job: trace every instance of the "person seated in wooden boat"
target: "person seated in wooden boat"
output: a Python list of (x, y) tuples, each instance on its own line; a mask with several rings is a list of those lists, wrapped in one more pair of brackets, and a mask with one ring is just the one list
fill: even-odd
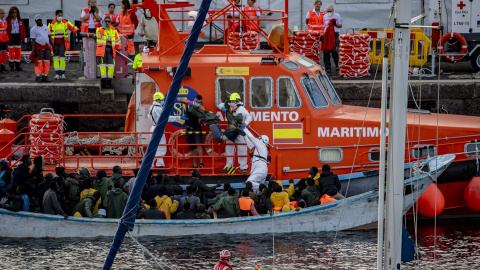
[(87, 217), (92, 218), (95, 216), (94, 215), (93, 211), (97, 203), (100, 199), (101, 195), (99, 191), (96, 191), (92, 194), (88, 194), (76, 205), (72, 211), (72, 216)]
[(271, 202), (272, 202), (274, 213), (282, 212), (286, 211), (290, 211), (290, 207), (285, 205), (290, 202), (288, 193), (287, 192), (283, 190), (282, 186), (277, 183), (273, 187), (273, 192), (270, 197)]
[(179, 213), (177, 215), (177, 219), (196, 219), (196, 215), (195, 214), (191, 209), (190, 203), (189, 202), (185, 202), (183, 205), (183, 210)]
[(112, 182), (115, 183), (116, 181), (120, 181), (122, 187), (124, 186), (126, 182), (124, 178), (123, 177), (122, 173), (122, 169), (121, 167), (117, 165), (118, 166), (114, 166), (112, 170), (113, 172), (112, 176), (111, 177)]
[(257, 211), (260, 215), (269, 214), (267, 213), (273, 214), (273, 206), (271, 202), (270, 197), (272, 192), (271, 191), (268, 187), (260, 187), (261, 192), (261, 196), (259, 197), (259, 201), (255, 206), (255, 207)]
[(275, 184), (276, 185), (279, 185), (282, 189), (283, 190), (288, 193), (288, 198), (292, 197), (295, 190), (294, 181), (294, 179), (290, 179), (289, 182), (289, 186), (285, 189), (282, 183), (283, 182), (279, 180), (275, 181), (271, 181), (267, 184), (270, 186), (268, 186), (273, 192)]
[[(12, 185), (13, 173), (13, 169), (8, 165), (9, 161), (7, 158), (4, 158), (0, 160), (0, 198), (2, 198), (11, 187)], [(42, 181), (43, 179), (39, 180)]]
[(166, 187), (164, 185), (163, 188), (160, 188), (159, 193), (155, 198), (155, 199), (157, 203), (157, 209), (164, 212), (166, 217), (166, 219), (171, 219), (171, 214), (175, 213), (178, 208), (179, 204), (178, 200), (175, 199), (173, 200), (168, 196)]
[(145, 201), (149, 201), (154, 198), (158, 195), (160, 194), (160, 189), (166, 189), (166, 187), (163, 183), (163, 175), (161, 174), (157, 174), (156, 178), (155, 176), (156, 184), (154, 185), (149, 187), (146, 192), (144, 196)]
[(216, 203), (223, 197), (224, 197), (228, 195), (228, 191), (231, 186), (230, 183), (224, 183), (224, 191), (219, 194), (213, 198), (209, 200), (208, 201), (208, 206), (210, 206)]
[(55, 180), (50, 183), (50, 188), (46, 191), (43, 197), (42, 206), (43, 204), (43, 212), (46, 214), (59, 215), (63, 215), (66, 220), (69, 216), (64, 212), (57, 198), (56, 192), (59, 188), (58, 184)]
[(231, 253), (227, 250), (222, 250), (220, 253), (220, 259), (218, 263), (214, 266), (214, 270), (231, 270), (234, 268), (230, 265), (230, 261)]
[(108, 191), (114, 189), (114, 186), (112, 181), (111, 178), (109, 178), (104, 170), (98, 170), (96, 174), (97, 178), (93, 183), (93, 188), (98, 191), (100, 192), (102, 202), (105, 201), (106, 193), (107, 195)]
[(124, 210), (128, 200), (128, 196), (123, 190), (121, 186), (121, 182), (117, 180), (114, 184), (114, 189), (110, 190), (105, 197), (105, 201), (103, 201), (103, 206), (106, 208), (107, 212), (107, 218), (118, 218), (122, 217)]
[(322, 172), (320, 176), (319, 181), (320, 195), (323, 196), (323, 194), (327, 194), (332, 197), (336, 199), (345, 199), (345, 197), (340, 193), (341, 187), (341, 185), (338, 176), (334, 173), (330, 171), (330, 167), (327, 163), (322, 166)]
[(43, 171), (45, 162), (44, 161), (44, 156), (42, 155), (40, 156), (36, 156), (33, 161), (33, 165), (34, 165), (29, 175), (30, 181), (35, 186), (39, 184), (43, 179)]
[(123, 188), (128, 195), (129, 195), (131, 190), (132, 190), (139, 170), (140, 169), (136, 168), (132, 170), (132, 171), (134, 175), (135, 176), (131, 177), (123, 187)]
[(10, 190), (6, 192), (6, 197), (2, 198), (1, 202), (0, 207), (14, 212), (23, 211), (24, 205), (24, 201), (21, 196), (16, 193), (13, 189)]
[(305, 201), (308, 207), (312, 206), (312, 205), (314, 201), (319, 199), (320, 195), (320, 191), (318, 186), (316, 185), (315, 184), (315, 180), (312, 178), (307, 178), (307, 187), (301, 192), (301, 196)]
[[(218, 182), (216, 186), (210, 187), (208, 186), (200, 179), (201, 175), (199, 171), (197, 170), (193, 170), (192, 172), (192, 176), (190, 179), (189, 184), (196, 188), (195, 195), (199, 198), (201, 203), (205, 203), (205, 200), (211, 199), (215, 197), (216, 195), (215, 191), (217, 187), (221, 186), (220, 182), (219, 184)], [(193, 209), (196, 209), (196, 205), (195, 208)]]
[(252, 182), (248, 182), (248, 180), (245, 184), (245, 189), (249, 191), (249, 197), (256, 203), (258, 202), (258, 198), (257, 194), (261, 194), (260, 193), (257, 189), (257, 191), (254, 191)]
[(201, 203), (197, 205), (196, 214), (195, 212), (196, 219), (211, 219), (211, 216), (207, 213), (205, 212), (206, 208), (204, 204)]
[(140, 210), (136, 217), (138, 219), (165, 219), (165, 214), (164, 212), (157, 209), (157, 204), (154, 198), (149, 201), (149, 204), (150, 208), (148, 209), (144, 209)]
[(32, 187), (32, 185), (29, 181), (29, 177), (30, 171), (29, 167), (32, 165), (32, 161), (30, 157), (30, 155), (25, 155), (21, 158), (21, 162), (13, 172), (12, 188), (15, 190), (20, 185), (28, 186), (27, 188), (28, 190), (28, 187)]
[(240, 209), (240, 216), (248, 216), (259, 215), (255, 208), (255, 204), (253, 199), (250, 198), (250, 191), (246, 189), (242, 190), (242, 195), (238, 200), (239, 205)]
[(65, 192), (67, 200), (69, 205), (71, 205), (71, 210), (80, 200), (80, 191), (78, 178), (78, 174), (74, 173), (70, 173), (66, 179), (65, 180)]
[(232, 187), (230, 187), (228, 191), (228, 195), (224, 197), (221, 198), (217, 203), (212, 206), (214, 217), (215, 218), (219, 218), (219, 219), (223, 218), (238, 217), (240, 213), (240, 210), (238, 200), (238, 196), (236, 190)]
[(314, 166), (313, 166), (309, 169), (308, 173), (308, 177), (306, 178), (313, 178), (315, 183), (316, 186), (317, 184), (317, 187), (319, 183), (318, 180), (320, 178), (320, 174), (318, 168)]
[(198, 205), (199, 204), (201, 203), (200, 199), (194, 194), (196, 190), (192, 185), (190, 185), (186, 187), (187, 196), (183, 196), (180, 201), (181, 203), (181, 205), (183, 205), (188, 202), (191, 208), (192, 212), (195, 212)]

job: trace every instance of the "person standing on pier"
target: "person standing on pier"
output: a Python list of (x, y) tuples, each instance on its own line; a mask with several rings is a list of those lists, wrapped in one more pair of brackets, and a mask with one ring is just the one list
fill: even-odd
[(102, 87), (109, 88), (113, 87), (111, 83), (114, 75), (115, 63), (116, 52), (121, 50), (121, 44), (120, 39), (118, 33), (112, 25), (111, 27), (111, 22), (112, 22), (110, 17), (106, 17), (104, 21), (105, 26), (98, 28), (96, 33), (97, 39), (96, 51), (97, 63), (100, 68), (101, 79), (102, 83)]
[(339, 68), (339, 52), (338, 54), (339, 46), (339, 40), (340, 28), (342, 28), (342, 22), (341, 18), (339, 14), (334, 12), (334, 9), (332, 5), (328, 5), (327, 7), (325, 16), (323, 17), (323, 21), (326, 28), (325, 33), (323, 40), (322, 46), (324, 63), (326, 72), (329, 73), (331, 72), (331, 63), (330, 57), (332, 57), (335, 63), (337, 72)]
[(2, 8), (0, 8), (0, 73), (7, 72), (8, 72), (5, 66), (5, 65), (7, 61), (7, 51), (9, 38), (7, 32), (7, 22), (4, 18), (5, 14), (5, 10)]
[(30, 33), (30, 37), (32, 41), (32, 55), (30, 56), (31, 60), (35, 62), (35, 66), (36, 82), (49, 82), (48, 77), (49, 70), (50, 66), (51, 52), (51, 38), (50, 40), (51, 33), (47, 26), (42, 23), (42, 15), (38, 14), (34, 17), (36, 24), (32, 29)]
[(7, 19), (6, 18), (7, 24), (7, 33), (9, 37), (8, 47), (9, 61), (9, 65), (12, 72), (15, 68), (17, 72), (18, 71), (23, 71), (20, 65), (21, 57), (21, 49), (22, 41), (26, 39), (25, 27), (20, 15), (20, 11), (16, 6), (12, 6), (9, 11)]
[(93, 34), (92, 37), (95, 35), (97, 28), (101, 26), (101, 22), (104, 16), (104, 15), (99, 9), (97, 5), (97, 0), (88, 0), (88, 4), (87, 8), (82, 9), (80, 18), (82, 22), (80, 30), (85, 33)]
[(321, 10), (322, 2), (321, 0), (315, 0), (314, 5), (314, 9), (308, 11), (305, 22), (308, 30), (315, 30), (323, 32), (324, 30), (324, 26), (323, 19), (325, 14), (325, 10)]
[(134, 38), (135, 30), (138, 25), (138, 19), (135, 13), (136, 9), (130, 9), (130, 4), (128, 0), (122, 0), (121, 6), (122, 10), (119, 15), (119, 23), (118, 30), (120, 34), (125, 36), (127, 40), (127, 49), (128, 55), (131, 60), (134, 60), (135, 55)]

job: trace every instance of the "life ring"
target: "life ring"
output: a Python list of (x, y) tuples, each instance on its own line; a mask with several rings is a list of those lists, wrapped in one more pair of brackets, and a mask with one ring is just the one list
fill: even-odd
[(216, 156), (217, 156), (220, 154), (212, 152), (214, 151), (212, 147), (208, 147), (207, 145), (212, 144), (213, 136), (213, 134), (212, 133), (208, 133), (205, 138), (204, 142), (205, 146), (204, 146), (206, 154), (210, 156), (213, 154)]
[[(451, 32), (442, 36), (439, 42), (438, 43), (437, 47), (439, 54), (441, 54), (443, 59), (449, 62), (454, 63), (464, 58), (468, 51), (468, 48), (467, 43), (465, 39), (461, 34), (455, 32)], [(448, 56), (450, 55), (442, 55), (445, 54), (444, 46), (446, 42), (452, 39), (458, 41), (461, 45), (461, 50), (457, 53), (463, 55)]]
[(355, 72), (351, 72), (347, 71), (348, 72), (339, 72), (340, 77), (341, 76), (350, 77), (362, 77), (370, 75), (368, 71), (359, 73)]
[(168, 149), (169, 149), (170, 153), (172, 153), (173, 158), (176, 158), (177, 156), (177, 152), (175, 147), (174, 146), (177, 141), (177, 137), (180, 135), (183, 135), (186, 130), (185, 129), (181, 129), (176, 131), (169, 137), (168, 141), (168, 145), (170, 145)]
[(294, 36), (307, 36), (316, 35), (320, 36), (321, 34), (321, 32), (319, 31), (295, 31), (294, 34)]
[(370, 39), (370, 35), (368, 34), (343, 34), (339, 36), (340, 38), (345, 39), (362, 39), (367, 40), (365, 39)]

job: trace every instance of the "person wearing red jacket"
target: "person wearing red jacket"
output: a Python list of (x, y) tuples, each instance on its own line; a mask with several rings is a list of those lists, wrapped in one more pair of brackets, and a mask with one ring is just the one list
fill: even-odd
[[(332, 5), (328, 5), (327, 7), (325, 16), (323, 18), (324, 25), (326, 26), (325, 34), (323, 38), (323, 42), (322, 46), (324, 62), (326, 72), (331, 73), (331, 62), (330, 57), (333, 57), (336, 67), (336, 71), (338, 71), (339, 57), (338, 51), (339, 45), (339, 37), (340, 29), (342, 26), (342, 21), (340, 15), (337, 13), (335, 13)], [(333, 32), (333, 35), (330, 33)]]
[(15, 6), (12, 6), (9, 11), (6, 21), (7, 21), (7, 34), (9, 37), (8, 47), (9, 61), (9, 65), (12, 72), (15, 68), (18, 72), (23, 70), (20, 65), (21, 59), (21, 49), (22, 41), (24, 41), (26, 36), (24, 23), (21, 18), (19, 9)]
[(96, 29), (101, 26), (101, 22), (104, 16), (104, 15), (99, 9), (97, 5), (97, 0), (88, 0), (87, 4), (88, 4), (87, 8), (82, 9), (80, 18), (82, 22), (80, 30), (81, 31), (85, 33), (92, 33), (95, 37)]
[(230, 251), (228, 250), (222, 250), (220, 253), (220, 258), (219, 262), (215, 265), (214, 270), (232, 270), (233, 268), (229, 263), (231, 255)]
[(130, 9), (130, 4), (128, 0), (122, 0), (121, 6), (122, 10), (119, 15), (119, 22), (118, 31), (120, 35), (124, 35), (127, 39), (127, 52), (130, 58), (134, 61), (135, 55), (134, 38), (135, 30), (138, 25), (138, 19), (135, 13), (136, 9)]
[(7, 60), (7, 51), (9, 38), (7, 32), (7, 22), (4, 18), (5, 14), (5, 10), (2, 8), (0, 8), (0, 73), (7, 72), (5, 65)]

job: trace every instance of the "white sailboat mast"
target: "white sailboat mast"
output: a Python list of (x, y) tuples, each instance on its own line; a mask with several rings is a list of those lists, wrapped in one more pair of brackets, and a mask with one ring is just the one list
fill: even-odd
[(396, 1), (392, 64), (391, 73), (392, 75), (390, 93), (390, 104), (389, 127), (388, 157), (386, 206), (385, 245), (385, 258), (384, 269), (400, 269), (401, 258), (402, 230), (403, 187), (404, 173), (405, 145), (407, 102), (409, 51), (410, 53), (410, 29), (408, 26), (411, 20), (411, 0), (399, 0)]

